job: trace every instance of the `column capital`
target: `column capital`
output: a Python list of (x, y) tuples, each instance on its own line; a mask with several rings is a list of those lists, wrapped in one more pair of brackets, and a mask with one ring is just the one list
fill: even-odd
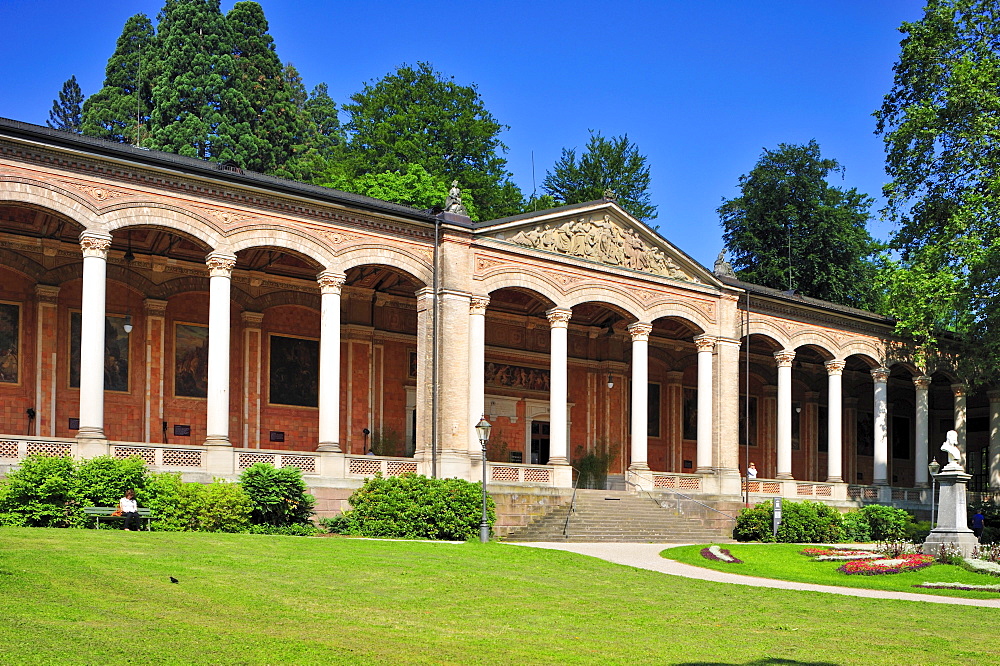
[(722, 337), (716, 337), (716, 345), (719, 346), (727, 345), (729, 346), (738, 348), (742, 347), (743, 343), (742, 339)]
[(791, 367), (796, 355), (795, 350), (779, 350), (773, 354), (779, 368), (782, 367)]
[(246, 328), (260, 328), (264, 315), (262, 312), (243, 311), (240, 316), (242, 321)]
[(966, 397), (968, 390), (966, 385), (961, 383), (956, 383), (951, 385), (951, 389), (953, 393), (953, 396), (957, 398), (962, 397)]
[(987, 396), (990, 403), (992, 404), (996, 403), (1000, 403), (1000, 390), (992, 390), (987, 392)]
[(882, 367), (878, 367), (880, 368), (875, 368), (870, 371), (871, 374), (875, 383), (880, 383), (884, 384), (887, 383), (889, 377), (890, 371), (888, 368)]
[(841, 376), (846, 365), (846, 361), (842, 360), (838, 360), (834, 360), (826, 361), (824, 364), (826, 368), (828, 376)]
[(341, 272), (329, 270), (324, 270), (318, 274), (317, 281), (321, 289), (321, 293), (326, 294), (340, 294), (342, 288), (346, 281), (346, 275)]
[(143, 302), (146, 314), (149, 316), (164, 317), (168, 303), (166, 300), (151, 299), (147, 298)]
[(236, 263), (236, 256), (223, 253), (212, 252), (206, 256), (206, 264), (209, 269), (211, 277), (230, 277), (231, 273)]
[(707, 335), (698, 335), (693, 340), (699, 353), (704, 352), (713, 352), (717, 340), (715, 337)]
[(641, 322), (635, 322), (627, 326), (627, 329), (632, 338), (633, 342), (638, 341), (647, 341), (652, 330), (652, 324)]
[(572, 311), (569, 309), (556, 307), (545, 312), (546, 316), (552, 328), (568, 328), (568, 323), (572, 315)]
[(35, 284), (35, 293), (39, 303), (57, 304), (60, 287), (51, 285)]
[(931, 384), (931, 377), (924, 375), (911, 378), (916, 389), (917, 390), (928, 390)]
[(477, 296), (475, 295), (471, 297), (470, 304), (470, 315), (480, 315), (485, 316), (487, 308), (490, 302), (490, 296)]
[(84, 257), (97, 257), (106, 260), (108, 251), (111, 245), (112, 238), (110, 234), (102, 232), (88, 231), (83, 231), (80, 236), (80, 242)]

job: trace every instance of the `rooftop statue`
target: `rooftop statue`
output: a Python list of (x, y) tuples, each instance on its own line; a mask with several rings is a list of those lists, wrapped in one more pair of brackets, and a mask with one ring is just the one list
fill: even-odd
[(457, 180), (453, 180), (443, 209), (447, 212), (468, 216), (468, 213), (462, 202), (461, 193)]
[(722, 277), (735, 277), (734, 271), (730, 263), (725, 260), (725, 248), (719, 254), (714, 265), (714, 275)]

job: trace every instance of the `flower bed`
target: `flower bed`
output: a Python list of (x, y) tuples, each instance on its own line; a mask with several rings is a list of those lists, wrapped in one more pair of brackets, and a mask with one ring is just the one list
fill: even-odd
[(1000, 592), (1000, 585), (978, 585), (963, 583), (948, 583), (940, 582), (934, 583), (924, 582), (926, 583), (912, 586), (917, 588), (938, 589), (946, 589), (972, 591)]
[(806, 548), (800, 553), (812, 558), (816, 561), (850, 561), (862, 559), (876, 559), (882, 557), (871, 551), (828, 548)]
[(728, 549), (724, 549), (714, 545), (700, 550), (701, 556), (707, 559), (729, 563), (742, 563), (742, 561), (732, 555)]
[(856, 560), (848, 562), (838, 568), (840, 572), (851, 575), (884, 575), (916, 570), (934, 564), (934, 556), (913, 554), (914, 555), (903, 555), (897, 558), (889, 559), (878, 559)]

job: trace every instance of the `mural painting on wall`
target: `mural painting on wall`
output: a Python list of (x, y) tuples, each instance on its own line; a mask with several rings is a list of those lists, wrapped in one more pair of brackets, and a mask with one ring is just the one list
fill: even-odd
[(748, 403), (746, 396), (741, 396), (739, 410), (739, 446), (757, 446), (757, 396), (751, 396)]
[(269, 403), (274, 404), (308, 407), (318, 407), (319, 351), (319, 340), (270, 335), (269, 368)]
[(10, 303), (0, 303), (0, 382), (9, 383), (19, 383), (19, 305)]
[(856, 445), (856, 454), (860, 456), (872, 456), (874, 453), (874, 437), (873, 414), (869, 412), (859, 412), (857, 416)]
[[(129, 337), (124, 328), (127, 320), (126, 316), (106, 315), (105, 322), (104, 389), (108, 391), (129, 392)], [(74, 311), (70, 313), (70, 352), (69, 387), (80, 388), (80, 363), (82, 316), (81, 312)]]
[(688, 440), (697, 440), (697, 420), (698, 416), (697, 399), (697, 390), (693, 388), (684, 388), (683, 393), (683, 439)]
[(417, 374), (417, 351), (411, 349), (408, 353), (408, 378), (416, 378)]
[(507, 388), (513, 388), (542, 391), (548, 391), (550, 386), (549, 370), (489, 362), (485, 367), (485, 385)]
[(209, 327), (198, 325), (177, 323), (175, 327), (174, 350), (174, 393), (176, 397), (207, 398), (208, 344)]

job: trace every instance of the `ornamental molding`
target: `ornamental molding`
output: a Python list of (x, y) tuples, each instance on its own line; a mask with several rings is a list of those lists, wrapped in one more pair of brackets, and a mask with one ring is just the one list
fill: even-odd
[(340, 294), (343, 286), (346, 281), (346, 274), (334, 271), (323, 271), (318, 275), (317, 280), (322, 294)]
[(212, 253), (206, 259), (206, 265), (208, 266), (211, 277), (230, 277), (232, 271), (236, 264), (236, 257), (229, 255), (225, 255)]
[(828, 376), (842, 376), (844, 368), (846, 367), (846, 361), (840, 360), (832, 360), (824, 362)]
[(890, 370), (888, 368), (881, 367), (875, 368), (870, 371), (875, 383), (887, 383), (890, 374)]
[(470, 315), (485, 315), (487, 307), (488, 307), (490, 300), (489, 296), (473, 296), (470, 300)]
[[(843, 336), (850, 339), (855, 339), (857, 335), (849, 335), (846, 330), (882, 340), (894, 329), (891, 323), (883, 325), (855, 320), (846, 315), (842, 316), (810, 309), (800, 308), (782, 303), (754, 299), (751, 305), (752, 314), (759, 316), (764, 315), (765, 319), (756, 318), (751, 321), (762, 321), (774, 323), (785, 321), (797, 329), (808, 326)], [(738, 302), (741, 311), (745, 311), (745, 298)]]
[(560, 308), (555, 308), (545, 312), (548, 321), (553, 328), (567, 328), (572, 314), (571, 310)]
[(107, 260), (107, 253), (110, 248), (112, 239), (110, 235), (91, 232), (83, 232), (80, 238), (80, 242), (84, 257), (95, 257)]
[(533, 249), (556, 253), (600, 263), (611, 267), (629, 269), (672, 279), (696, 283), (703, 283), (691, 270), (687, 270), (679, 265), (688, 263), (646, 240), (634, 229), (613, 220), (610, 214), (599, 215), (595, 214), (568, 220), (559, 220), (541, 223), (537, 226), (502, 231), (491, 237), (496, 239)]
[(87, 195), (92, 199), (96, 201), (101, 202), (129, 196), (130, 193), (104, 187), (88, 185), (72, 181), (56, 179), (52, 182), (57, 182), (71, 187)]
[(53, 285), (35, 284), (35, 290), (36, 296), (39, 303), (50, 304), (58, 304), (58, 299), (60, 288), (61, 287)]
[(651, 324), (642, 322), (637, 322), (630, 324), (627, 328), (628, 332), (634, 342), (648, 341), (653, 328)]
[(248, 220), (257, 218), (259, 216), (220, 209), (200, 206), (193, 206), (203, 213), (208, 215), (217, 221), (222, 223), (227, 226), (236, 224)]
[(791, 367), (796, 355), (795, 351), (787, 350), (782, 350), (773, 353), (773, 355), (779, 368), (786, 367)]
[(963, 384), (952, 384), (951, 389), (954, 397), (956, 398), (967, 397), (968, 393), (967, 387)]
[(717, 340), (714, 336), (701, 335), (694, 338), (694, 342), (697, 348), (698, 352), (713, 352)]
[(475, 260), (476, 272), (481, 273), (489, 269), (510, 264), (510, 262), (492, 257), (489, 257), (481, 255), (476, 255)]
[(928, 376), (918, 376), (912, 378), (913, 384), (917, 390), (928, 390), (932, 382), (932, 378)]

